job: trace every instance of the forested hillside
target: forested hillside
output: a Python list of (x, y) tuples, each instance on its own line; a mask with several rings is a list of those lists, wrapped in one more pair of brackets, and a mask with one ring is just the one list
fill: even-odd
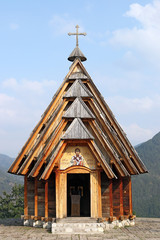
[(152, 139), (136, 147), (137, 152), (148, 169), (149, 173), (147, 174), (132, 177), (133, 195), (133, 207), (135, 212), (137, 216), (150, 217), (160, 217), (160, 131), (159, 133), (155, 135)]
[(10, 158), (9, 156), (2, 154), (0, 154), (0, 197), (4, 191), (9, 192), (10, 192), (15, 183), (19, 183), (23, 184), (23, 177), (19, 176), (12, 175), (8, 173), (7, 174), (8, 169), (14, 160), (14, 158)]

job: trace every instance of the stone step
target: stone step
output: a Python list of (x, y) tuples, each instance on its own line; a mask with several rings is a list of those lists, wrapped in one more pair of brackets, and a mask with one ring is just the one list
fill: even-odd
[(89, 234), (104, 233), (105, 225), (104, 223), (79, 223), (81, 222), (75, 223), (62, 223), (58, 222), (60, 223), (52, 223), (51, 233), (52, 232), (54, 234)]
[(97, 223), (97, 219), (88, 217), (68, 217), (66, 218), (60, 219), (56, 219), (56, 223)]

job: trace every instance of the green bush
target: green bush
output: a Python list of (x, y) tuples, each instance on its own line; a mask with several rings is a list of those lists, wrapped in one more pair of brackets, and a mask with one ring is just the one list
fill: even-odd
[(16, 218), (20, 217), (23, 213), (24, 207), (24, 188), (23, 186), (19, 184), (20, 185), (15, 184), (12, 188), (10, 195), (5, 192), (3, 192), (3, 196), (0, 196), (0, 218)]

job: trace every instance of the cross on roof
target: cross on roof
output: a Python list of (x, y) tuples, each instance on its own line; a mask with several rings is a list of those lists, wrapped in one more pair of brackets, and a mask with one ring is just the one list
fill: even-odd
[(78, 33), (78, 30), (79, 26), (77, 25), (75, 26), (76, 30), (76, 33), (71, 33), (69, 32), (68, 34), (69, 36), (74, 35), (76, 35), (76, 47), (78, 47), (79, 46), (78, 41), (78, 36), (81, 35), (85, 36), (88, 35), (84, 32), (85, 33)]

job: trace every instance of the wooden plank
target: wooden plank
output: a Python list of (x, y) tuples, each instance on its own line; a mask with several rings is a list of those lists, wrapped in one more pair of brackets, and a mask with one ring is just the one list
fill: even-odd
[(98, 173), (97, 171), (95, 172), (91, 172), (90, 175), (90, 184), (91, 188), (90, 191), (91, 197), (90, 195), (91, 203), (91, 217), (94, 218), (98, 218)]
[(27, 193), (27, 174), (24, 178), (24, 215), (27, 216), (28, 216), (28, 206)]
[(109, 189), (109, 193), (110, 205), (110, 217), (113, 217), (113, 193), (112, 195), (113, 187), (112, 186), (113, 182), (112, 184), (112, 179), (110, 179)]
[(30, 137), (25, 144), (22, 149), (20, 153), (17, 157), (13, 164), (12, 165), (9, 170), (10, 172), (15, 173), (18, 169), (20, 163), (23, 158), (24, 155), (28, 153), (26, 152), (33, 146), (34, 142), (35, 139), (38, 133), (42, 127), (42, 126), (47, 120), (49, 116), (53, 110), (54, 108), (55, 110), (59, 103), (59, 102), (61, 99), (61, 97), (64, 92), (64, 91), (68, 84), (65, 79), (60, 87), (57, 91), (53, 99), (47, 108), (43, 115), (43, 116), (36, 126), (32, 132), (31, 136)]
[(89, 88), (94, 95), (94, 96), (101, 107), (104, 113), (109, 120), (111, 125), (113, 125), (120, 139), (131, 156), (133, 156), (133, 159), (136, 166), (139, 171), (142, 172), (142, 173), (147, 171), (146, 167), (145, 166), (141, 161), (132, 145), (130, 143), (126, 136), (125, 136), (123, 131), (118, 123), (109, 107), (104, 100), (98, 90), (94, 84), (92, 80), (86, 83), (88, 84)]
[(97, 148), (95, 148), (95, 145), (93, 141), (89, 141), (91, 142), (88, 142), (88, 145), (91, 150), (93, 154), (96, 158), (98, 162), (100, 162), (105, 172), (110, 179), (116, 177), (109, 165), (108, 166), (107, 162), (103, 162), (106, 160), (102, 159), (102, 158), (100, 154), (97, 150)]
[[(111, 130), (107, 124), (106, 125), (103, 118), (102, 120), (102, 115), (99, 109), (98, 110), (94, 103), (93, 99), (90, 99), (92, 100), (88, 102), (90, 106), (100, 123), (103, 127), (104, 130), (106, 131), (107, 135), (114, 146), (116, 151), (118, 152), (119, 156), (123, 157), (124, 160), (127, 167), (132, 174), (137, 173), (137, 171), (136, 173), (134, 169), (133, 171), (133, 165), (129, 159), (125, 154), (122, 149), (119, 142), (117, 137), (116, 136), (112, 134)], [(132, 166), (130, 165), (132, 164)]]
[(45, 185), (45, 218), (48, 218), (48, 180), (46, 180)]
[(106, 151), (107, 149), (107, 152), (109, 156), (113, 161), (115, 166), (116, 166), (116, 168), (122, 177), (123, 175), (124, 177), (124, 172), (122, 168), (120, 167), (119, 162), (120, 160), (116, 158), (118, 157), (114, 154), (113, 150), (109, 144), (107, 144), (107, 143), (103, 136), (100, 132), (100, 130), (96, 124), (94, 123), (96, 122), (90, 121), (89, 122), (89, 123), (92, 129), (96, 135), (101, 144)]
[(51, 152), (53, 148), (58, 142), (60, 138), (60, 136), (67, 123), (67, 122), (64, 121), (66, 120), (62, 120), (62, 122), (59, 127), (55, 132), (55, 133), (53, 137), (55, 138), (50, 140), (50, 144), (48, 148), (46, 150), (43, 157), (40, 160), (39, 164), (36, 168), (34, 173), (32, 173), (32, 176), (35, 177), (38, 175), (41, 168), (45, 160)]
[(82, 99), (77, 97), (67, 110), (64, 114), (63, 117), (64, 118), (79, 118), (83, 119), (81, 118), (88, 119), (94, 119), (95, 117), (94, 115), (88, 107), (84, 102)]
[(62, 143), (62, 145), (58, 152), (53, 161), (47, 170), (46, 172), (45, 170), (45, 172), (42, 176), (41, 178), (45, 180), (47, 180), (49, 177), (54, 167), (55, 163), (59, 160), (62, 155), (64, 150), (66, 147), (67, 143)]
[(123, 183), (122, 178), (118, 179), (120, 180), (120, 186), (119, 184), (120, 192), (120, 216), (123, 216), (124, 215), (123, 206)]
[(105, 171), (101, 172), (101, 191), (102, 207), (102, 216), (104, 220), (105, 218), (105, 220), (110, 217), (110, 204), (109, 191), (109, 187), (110, 181), (105, 172), (103, 172)]
[(60, 198), (59, 207), (59, 218), (62, 218), (67, 217), (67, 174), (65, 173), (61, 173), (60, 171), (59, 180), (59, 200)]
[(94, 139), (90, 132), (88, 130), (85, 126), (80, 118), (75, 118), (72, 122), (70, 126), (68, 128), (65, 133), (62, 137), (62, 139)]
[(59, 217), (59, 206), (60, 202), (59, 191), (59, 183), (60, 173), (58, 172), (54, 173), (56, 174), (56, 216), (57, 220)]
[(66, 93), (65, 92), (64, 98), (72, 98), (79, 97), (86, 98), (90, 97), (89, 98), (93, 97), (93, 96), (89, 90), (82, 82), (79, 78), (78, 80), (75, 80), (71, 86)]
[(102, 204), (101, 189), (101, 173), (102, 172), (98, 171), (98, 218), (102, 218)]
[(132, 187), (131, 178), (130, 176), (129, 183), (129, 205), (130, 213), (129, 211), (131, 217), (133, 215), (132, 208)]
[(64, 102), (63, 106), (56, 116), (55, 119), (54, 118), (52, 122), (51, 120), (51, 125), (47, 126), (44, 133), (37, 141), (37, 142), (34, 147), (30, 153), (28, 157), (24, 163), (20, 168), (18, 172), (18, 173), (25, 174), (27, 173), (29, 169), (29, 165), (30, 165), (34, 158), (34, 157), (38, 156), (39, 152), (40, 154), (41, 148), (45, 146), (45, 142), (50, 135), (53, 130), (52, 127), (55, 128), (56, 124), (55, 123), (56, 119), (58, 121), (57, 124), (59, 121), (57, 119), (61, 119), (63, 112), (64, 109), (67, 104), (67, 102)]
[(37, 181), (38, 181), (36, 177), (35, 180), (35, 216), (38, 217), (38, 191), (37, 184), (38, 186)]

